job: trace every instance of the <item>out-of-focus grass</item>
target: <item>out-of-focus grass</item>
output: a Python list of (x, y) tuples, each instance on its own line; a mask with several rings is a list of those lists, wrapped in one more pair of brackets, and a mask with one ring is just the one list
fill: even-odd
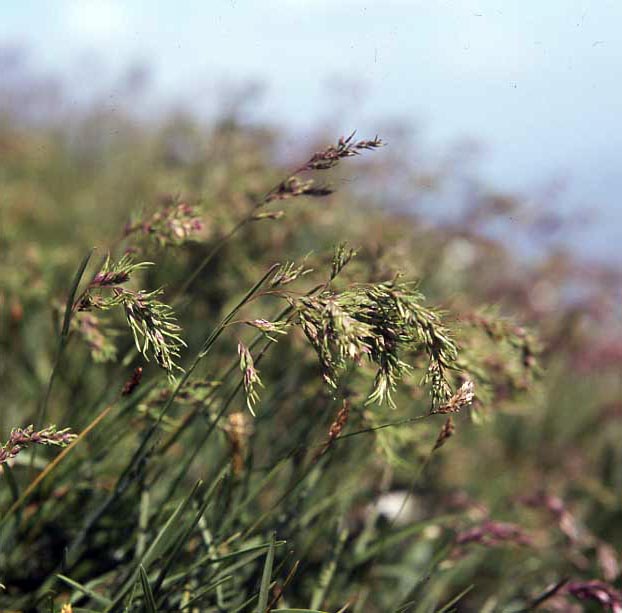
[[(274, 134), (225, 119), (204, 129), (184, 118), (146, 129), (121, 121), (112, 128), (102, 118), (93, 117), (64, 128), (30, 128), (5, 121), (0, 130), (0, 371), (2, 439), (8, 439), (12, 428), (53, 424), (81, 433), (106, 410), (105, 416), (58, 461), (58, 449), (30, 446), (2, 466), (5, 479), (0, 490), (0, 607), (8, 609), (55, 608), (72, 601), (74, 610), (149, 610), (253, 611), (301, 609), (362, 612), (571, 610), (583, 606), (618, 610), (622, 455), (620, 444), (622, 340), (619, 317), (619, 275), (555, 253), (530, 265), (479, 231), (499, 213), (499, 203), (482, 197), (450, 225), (436, 227), (371, 206), (394, 185), (395, 166), (378, 150), (312, 176), (319, 186), (331, 180), (339, 192), (319, 199), (292, 195), (261, 207), (264, 219), (249, 221), (224, 240), (267, 194), (313, 153), (301, 145), (300, 158), (283, 169), (273, 161)], [(458, 357), (448, 376), (454, 392), (467, 378), (475, 382), (476, 400), (453, 416), (430, 414), (429, 384), (421, 384), (429, 355), (421, 344), (403, 355), (412, 368), (394, 393), (395, 406), (366, 402), (375, 371), (348, 361), (335, 390), (323, 381), (315, 349), (295, 325), (273, 343), (258, 330), (235, 322), (290, 317), (281, 289), (296, 310), (300, 297), (327, 282), (334, 246), (345, 240), (359, 252), (330, 285), (353, 313), (360, 307), (359, 284), (419, 280), (421, 308), (436, 307), (458, 343)], [(137, 351), (121, 310), (74, 312), (67, 343), (54, 370), (67, 295), (80, 260), (97, 247), (80, 282), (79, 297), (109, 251), (116, 260), (131, 246), (136, 260), (156, 263), (132, 274), (127, 291), (165, 289), (159, 299), (174, 307), (186, 344), (179, 361), (187, 371), (208, 338), (208, 349), (172, 402), (168, 376)], [(260, 286), (212, 344), (213, 332), (275, 261), (314, 269), (283, 289)], [(184, 202), (201, 222), (170, 244), (152, 221)], [(244, 383), (236, 352), (238, 341), (248, 346), (263, 384), (253, 418), (244, 401)], [(97, 316), (101, 337), (84, 334), (88, 315)], [(343, 314), (333, 320), (332, 348), (344, 323)], [(430, 185), (420, 181), (412, 190), (433, 198)], [(44, 413), (41, 409), (52, 371), (56, 373)], [(443, 425), (452, 435), (433, 451)], [(351, 168), (356, 168), (356, 192), (347, 189)], [(138, 383), (131, 395), (120, 395), (126, 381)], [(101, 342), (116, 359), (102, 362)], [(48, 467), (36, 489), (27, 488)], [(384, 331), (388, 349), (395, 341)]]

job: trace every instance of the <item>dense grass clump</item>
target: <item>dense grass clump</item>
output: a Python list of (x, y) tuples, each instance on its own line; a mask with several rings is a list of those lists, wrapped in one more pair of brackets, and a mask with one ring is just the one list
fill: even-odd
[[(547, 611), (622, 610), (619, 557), (622, 540), (622, 449), (619, 444), (622, 343), (614, 300), (620, 277), (603, 267), (590, 268), (558, 253), (529, 264), (481, 232), (499, 212), (500, 196), (481, 195), (464, 217), (437, 227), (372, 206), (382, 198), (382, 177), (395, 186), (393, 159), (383, 162), (382, 140), (343, 138), (283, 170), (271, 154), (272, 135), (227, 119), (206, 130), (184, 121), (133, 131), (116, 141), (85, 137), (100, 134), (97, 117), (62, 130), (4, 125), (0, 130), (0, 311), (1, 463), (4, 480), (0, 493), (0, 605), (3, 610), (90, 611), (336, 612)], [(361, 179), (345, 182), (353, 167)]]

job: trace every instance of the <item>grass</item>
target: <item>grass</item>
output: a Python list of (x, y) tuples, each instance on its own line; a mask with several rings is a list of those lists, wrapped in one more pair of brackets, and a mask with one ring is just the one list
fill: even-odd
[[(621, 610), (619, 553), (621, 500), (619, 316), (611, 306), (618, 277), (604, 267), (587, 269), (556, 253), (530, 263), (482, 234), (495, 213), (477, 201), (478, 226), (459, 220), (435, 227), (374, 207), (380, 176), (393, 190), (395, 161), (380, 139), (343, 138), (284, 170), (274, 161), (266, 131), (223, 120), (206, 131), (187, 122), (135, 131), (117, 144), (80, 138), (80, 130), (97, 134), (102, 127), (96, 116), (62, 131), (5, 122), (0, 130), (0, 150), (8, 161), (0, 176), (0, 370), (3, 485), (0, 492), (0, 609), (55, 611), (379, 612)], [(172, 142), (202, 143), (190, 157), (175, 158)], [(581, 301), (568, 299), (581, 286)]]

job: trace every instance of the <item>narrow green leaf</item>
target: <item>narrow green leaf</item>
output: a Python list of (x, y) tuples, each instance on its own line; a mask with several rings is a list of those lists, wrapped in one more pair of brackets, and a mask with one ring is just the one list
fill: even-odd
[(74, 589), (77, 590), (86, 595), (95, 601), (105, 606), (108, 606), (112, 603), (109, 599), (89, 588), (61, 574), (57, 574), (56, 577)]
[(70, 291), (67, 299), (61, 333), (61, 338), (65, 340), (68, 336), (74, 302), (77, 290), (92, 254), (93, 250), (91, 249), (84, 257), (74, 277)]
[(271, 613), (327, 613), (327, 612), (314, 609), (301, 609), (295, 608), (297, 609), (287, 608), (282, 608), (278, 609), (272, 609)]
[(147, 613), (157, 613), (157, 611), (155, 599), (149, 583), (149, 580), (145, 569), (141, 563), (139, 570), (139, 574), (144, 596), (145, 606)]
[(208, 585), (199, 591), (186, 603), (179, 610), (183, 610), (199, 602), (206, 596), (212, 592), (218, 587), (223, 584), (232, 579), (232, 575), (228, 575)]
[(421, 600), (420, 593), (425, 586), (438, 571), (438, 566), (442, 561), (446, 559), (452, 547), (451, 543), (439, 549), (427, 566), (427, 570), (422, 573), (408, 593), (402, 600), (401, 604), (394, 609), (393, 613), (405, 613), (415, 604)]
[(474, 585), (470, 585), (451, 600), (440, 609), (434, 613), (446, 613), (452, 607), (456, 604), (467, 594), (474, 588)]
[[(200, 558), (195, 562), (188, 566), (184, 572), (173, 575), (165, 579), (163, 586), (167, 587), (185, 578), (191, 572), (196, 569), (207, 565), (216, 564), (229, 559), (234, 559), (244, 555), (242, 559), (230, 565), (215, 575), (214, 579), (219, 579), (226, 574), (231, 574), (236, 570), (242, 568), (262, 555), (263, 551), (269, 547), (269, 544), (263, 544), (227, 554), (217, 557), (213, 557), (209, 554)], [(287, 541), (276, 541), (276, 546), (279, 547), (284, 545)]]
[(178, 506), (158, 533), (146, 552), (141, 561), (142, 565), (148, 568), (152, 561), (164, 553), (164, 552), (175, 540), (176, 535), (180, 532), (183, 527), (181, 524), (181, 518), (198, 490), (202, 486), (202, 481), (198, 481), (189, 494)]
[(221, 478), (213, 483), (205, 497), (205, 499), (196, 513), (191, 523), (177, 540), (170, 554), (164, 563), (154, 585), (153, 593), (158, 594), (164, 580), (181, 551), (205, 512), (208, 506), (212, 501), (212, 496), (224, 476), (224, 474)]
[(266, 557), (261, 583), (257, 608), (257, 613), (265, 613), (268, 603), (272, 571), (274, 562), (276, 542), (276, 534), (273, 532), (271, 536), (269, 548)]
[(230, 613), (239, 613), (243, 611), (246, 611), (248, 606), (254, 602), (258, 597), (257, 593), (250, 598), (245, 601), (240, 605), (236, 608), (231, 611)]
[(325, 599), (336, 570), (339, 559), (348, 536), (350, 532), (345, 528), (341, 528), (338, 533), (336, 542), (330, 556), (325, 563), (320, 574), (318, 582), (313, 591), (311, 603), (311, 607), (315, 609), (320, 606)]
[(139, 581), (135, 581), (132, 587), (132, 589), (124, 607), (124, 613), (130, 613), (132, 610), (133, 602), (136, 595), (137, 586)]

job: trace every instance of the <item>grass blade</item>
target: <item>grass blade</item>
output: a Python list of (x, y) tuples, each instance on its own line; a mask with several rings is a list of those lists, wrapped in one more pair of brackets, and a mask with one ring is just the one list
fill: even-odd
[(327, 612), (314, 609), (303, 609), (295, 608), (297, 609), (287, 608), (282, 608), (278, 609), (272, 609), (271, 613), (327, 613)]
[(456, 604), (467, 594), (474, 588), (474, 585), (470, 585), (452, 599), (440, 609), (435, 612), (438, 613), (445, 613), (448, 611)]
[(178, 538), (172, 551), (164, 563), (153, 587), (154, 594), (158, 594), (164, 580), (178, 556), (205, 512), (208, 506), (212, 501), (212, 495), (224, 477), (223, 474), (220, 479), (213, 484), (191, 522), (182, 535)]
[(141, 564), (139, 568), (139, 574), (144, 596), (145, 604), (144, 602), (146, 613), (157, 613), (156, 602), (151, 588), (149, 582), (147, 574), (142, 564)]
[(325, 599), (336, 570), (338, 562), (350, 531), (345, 528), (341, 528), (337, 536), (337, 541), (329, 558), (322, 569), (317, 586), (314, 589), (311, 603), (311, 607), (315, 609), (320, 606)]
[(107, 606), (111, 604), (110, 600), (91, 589), (61, 574), (57, 574), (56, 577), (74, 589), (80, 592), (102, 605)]
[(115, 599), (111, 604), (106, 611), (113, 611), (117, 609), (125, 596), (136, 580), (136, 576), (140, 571), (141, 568), (148, 568), (153, 561), (160, 555), (164, 553), (174, 540), (174, 537), (179, 533), (182, 516), (199, 488), (202, 484), (202, 481), (198, 481), (195, 485), (190, 493), (178, 506), (158, 533), (149, 547), (138, 563), (135, 570), (120, 590)]
[(276, 542), (276, 534), (273, 532), (270, 539), (270, 543), (265, 562), (261, 583), (257, 608), (257, 613), (265, 613), (268, 603), (272, 571), (274, 562)]
[(184, 605), (179, 608), (182, 610), (194, 605), (202, 600), (206, 596), (212, 592), (221, 585), (232, 579), (231, 575), (229, 575), (211, 583), (200, 590), (189, 600)]

